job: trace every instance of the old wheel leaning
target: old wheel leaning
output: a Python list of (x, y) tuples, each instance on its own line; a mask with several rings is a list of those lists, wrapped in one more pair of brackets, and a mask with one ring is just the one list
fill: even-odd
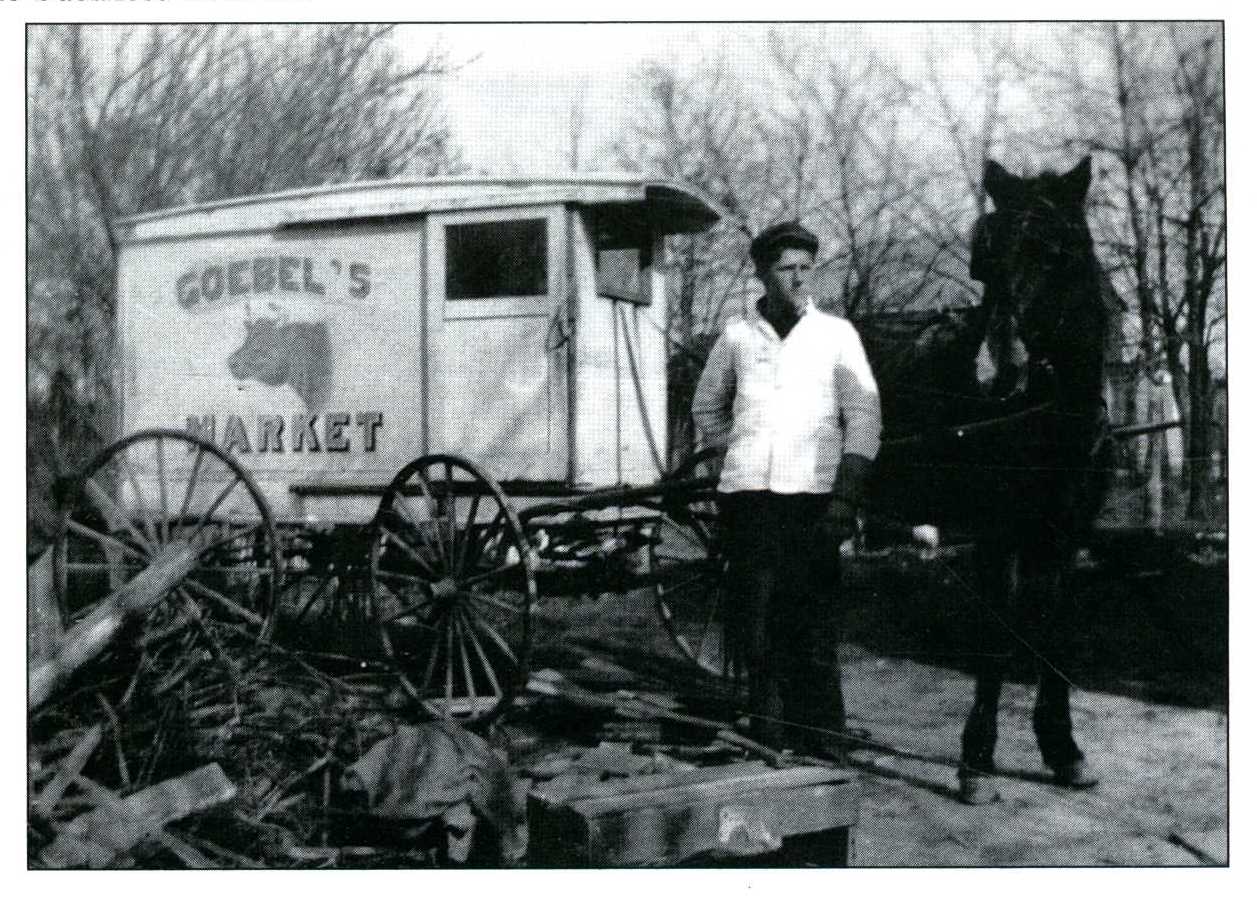
[(739, 689), (743, 682), (743, 669), (727, 616), (726, 563), (720, 551), (715, 483), (719, 461), (717, 453), (705, 451), (683, 463), (666, 481), (703, 480), (699, 485), (688, 485), (670, 493), (664, 484), (659, 520), (652, 528), (649, 544), (649, 577), (653, 587), (657, 614), (677, 648), (685, 658), (708, 673), (726, 680), (730, 689)]
[(512, 507), (494, 480), (469, 461), (450, 455), (429, 455), (413, 461), (399, 472), (384, 494), (374, 523), (371, 550), (372, 605), (385, 651), (395, 665), (404, 688), (437, 717), (483, 720), (501, 712), (527, 678), (530, 612), (537, 599), (534, 556)]
[(190, 545), (197, 556), (185, 578), (165, 596), (146, 608), (140, 627), (128, 633), (139, 660), (124, 698), (144, 673), (171, 678), (207, 655), (232, 665), (235, 656), (269, 635), (274, 625), (275, 593), (281, 578), (282, 560), (270, 507), (250, 476), (234, 459), (208, 441), (174, 430), (155, 429), (137, 432), (103, 449), (66, 491), (54, 553), (54, 575), (65, 626), (79, 621), (156, 559), (179, 545)]

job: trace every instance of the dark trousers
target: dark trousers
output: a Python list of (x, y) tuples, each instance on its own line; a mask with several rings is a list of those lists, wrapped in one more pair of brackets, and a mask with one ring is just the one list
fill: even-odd
[(837, 610), (839, 547), (818, 547), (818, 527), (829, 500), (828, 495), (784, 495), (765, 492), (737, 492), (720, 495), (723, 547), (728, 561), (729, 635), (746, 666), (749, 709), (753, 736), (769, 746), (807, 750), (834, 744), (835, 734), (844, 730), (845, 715), (838, 658), (839, 630)]

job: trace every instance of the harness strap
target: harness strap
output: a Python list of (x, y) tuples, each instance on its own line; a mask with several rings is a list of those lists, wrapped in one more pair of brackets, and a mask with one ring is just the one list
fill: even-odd
[(922, 442), (928, 437), (940, 436), (947, 433), (952, 433), (952, 437), (961, 438), (967, 435), (1017, 421), (1046, 411), (1053, 406), (1053, 402), (1049, 401), (1003, 416), (957, 425), (940, 426), (934, 431), (921, 432), (913, 435), (885, 440), (882, 443), (884, 447)]

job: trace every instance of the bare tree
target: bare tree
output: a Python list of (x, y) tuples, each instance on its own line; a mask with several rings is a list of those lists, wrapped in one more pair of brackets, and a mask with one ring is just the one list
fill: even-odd
[[(1015, 50), (1008, 34), (992, 25), (974, 24), (969, 27), (966, 41), (950, 43), (944, 52), (936, 43), (927, 48), (925, 79), (913, 111), (919, 122), (941, 138), (940, 153), (920, 153), (913, 162), (929, 185), (918, 193), (915, 209), (920, 233), (930, 236), (940, 258), (927, 274), (939, 295), (946, 292), (959, 302), (977, 303), (980, 288), (968, 275), (970, 230), (975, 218), (986, 209), (986, 195), (982, 180), (986, 161), (1007, 153), (1008, 144), (1020, 139), (1010, 134), (1010, 124), (1002, 106), (1014, 77)], [(959, 86), (949, 74), (962, 59), (980, 73), (977, 84), (966, 82)]]
[(1225, 319), (1225, 307), (1215, 295), (1223, 288), (1226, 244), (1223, 93), (1220, 37), (1215, 27), (1177, 26), (1170, 31), (1176, 53), (1172, 83), (1181, 111), (1179, 121), (1180, 151), (1185, 171), (1184, 200), (1176, 218), (1160, 217), (1162, 229), (1168, 221), (1177, 229), (1182, 252), (1182, 279), (1173, 301), (1169, 290), (1162, 291), (1161, 326), (1166, 335), (1166, 355), (1176, 384), (1187, 384), (1188, 431), (1189, 517), (1210, 513), (1209, 469), (1212, 435), (1210, 424), (1214, 396), (1209, 349), (1211, 331)]
[[(986, 158), (1049, 154), (1064, 162), (1090, 152), (1096, 159), (1093, 224), (1101, 257), (1128, 309), (1139, 311), (1133, 331), (1143, 369), (1168, 368), (1180, 408), (1189, 414), (1193, 513), (1207, 500), (1202, 481), (1210, 452), (1208, 422), (1217, 346), (1224, 338), (1225, 221), (1223, 195), (1220, 33), (1215, 24), (1105, 23), (1075, 27), (1047, 26), (1021, 31), (974, 25), (969, 41), (947, 46), (947, 61), (981, 73), (977, 91), (945, 72), (939, 54), (928, 58), (925, 75), (914, 83), (842, 26), (769, 29), (754, 33), (763, 59), (754, 81), (741, 81), (719, 57), (691, 71), (657, 63), (642, 72), (643, 100), (627, 143), (628, 157), (703, 187), (731, 213), (710, 235), (673, 242), (672, 335), (700, 355), (731, 299), (745, 301), (752, 286), (744, 259), (747, 239), (760, 227), (779, 218), (800, 217), (822, 236), (819, 289), (847, 316), (974, 303), (978, 286), (968, 278), (968, 228), (986, 204), (980, 177)], [(1039, 116), (1005, 112), (1037, 100)], [(1049, 52), (1045, 38), (1054, 34), (1060, 43)]]
[[(657, 62), (644, 68), (639, 79), (643, 99), (624, 145), (624, 156), (701, 187), (724, 206), (729, 216), (708, 234), (673, 240), (670, 332), (679, 348), (673, 356), (672, 447), (688, 439), (688, 395), (723, 315), (732, 302), (746, 303), (754, 286), (746, 251), (750, 236), (775, 220), (800, 218), (821, 236), (823, 249), (818, 262), (818, 301), (856, 319), (877, 310), (906, 307), (938, 296), (943, 280), (935, 271), (944, 257), (935, 236), (920, 228), (928, 217), (919, 207), (930, 194), (927, 173), (912, 164), (911, 132), (906, 118), (913, 92), (893, 66), (871, 53), (846, 54), (847, 43), (822, 28), (767, 31), (754, 35), (764, 62), (755, 81), (739, 80), (720, 56), (689, 72)], [(955, 256), (955, 239), (945, 243)]]
[(669, 283), (668, 335), (672, 348), (669, 365), (669, 449), (674, 456), (682, 456), (692, 444), (693, 435), (689, 418), (689, 400), (707, 354), (729, 304), (743, 302), (751, 275), (746, 258), (749, 239), (758, 221), (751, 211), (763, 211), (768, 192), (764, 170), (770, 155), (763, 143), (763, 123), (723, 58), (717, 57), (689, 74), (662, 63), (646, 63), (635, 76), (640, 98), (632, 122), (618, 144), (620, 163), (630, 168), (642, 167), (698, 187), (723, 206), (728, 215), (703, 235), (670, 237), (668, 251)]
[(119, 241), (112, 224), (119, 217), (186, 203), (344, 180), (448, 172), (460, 165), (428, 76), (444, 71), (448, 61), (437, 51), (414, 65), (405, 65), (390, 40), (391, 26), (128, 26), (34, 25), (28, 31), (28, 346), (28, 453), (32, 498), (43, 497), (50, 474), (75, 467), (109, 433), (113, 372), (114, 265)]
[[(810, 201), (800, 212), (813, 219), (834, 252), (822, 262), (822, 283), (833, 291), (834, 305), (851, 319), (975, 303), (976, 287), (968, 277), (968, 231), (982, 205), (981, 167), (1003, 123), (998, 116), (1005, 71), (1006, 40), (973, 27), (970, 51), (984, 77), (985, 96), (981, 110), (954, 98), (941, 73), (937, 52), (929, 53), (926, 78), (910, 81), (896, 65), (872, 51), (850, 50), (861, 45), (855, 26), (822, 29), (805, 42), (792, 33), (769, 41), (780, 134), (774, 140), (783, 160), (802, 159), (806, 136), (813, 136), (808, 166), (794, 166), (799, 178), (776, 189), (780, 197), (796, 192)], [(948, 47), (951, 60), (964, 51), (963, 47)]]
[(1138, 313), (1138, 364), (1141, 378), (1162, 367), (1169, 372), (1178, 406), (1187, 419), (1188, 515), (1201, 517), (1209, 512), (1208, 464), (1209, 460), (1216, 343), (1225, 340), (1225, 259), (1226, 237), (1223, 145), (1225, 121), (1222, 91), (1220, 29), (1215, 23), (1110, 23), (1083, 27), (1069, 34), (1073, 67), (1043, 67), (1057, 105), (1054, 119), (1073, 122), (1073, 132), (1064, 142), (1065, 150), (1093, 153), (1099, 161), (1096, 189), (1098, 237), (1102, 257), (1107, 260), (1118, 290)]

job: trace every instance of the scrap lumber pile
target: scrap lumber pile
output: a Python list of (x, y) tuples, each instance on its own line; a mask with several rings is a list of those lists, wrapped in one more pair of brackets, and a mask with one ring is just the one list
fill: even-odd
[[(37, 619), (55, 624), (44, 635), (32, 632), (28, 697), (28, 864), (33, 868), (259, 868), (523, 866), (537, 856), (528, 852), (530, 816), (544, 830), (547, 820), (536, 816), (537, 799), (577, 798), (597, 785), (601, 794), (632, 793), (635, 779), (679, 779), (688, 786), (706, 781), (700, 769), (750, 763), (764, 772), (783, 763), (778, 753), (749, 741), (720, 721), (687, 713), (673, 695), (643, 689), (643, 677), (591, 656), (575, 671), (538, 670), (518, 703), (482, 735), (451, 722), (431, 722), (385, 671), (362, 661), (338, 675), (313, 664), (316, 656), (262, 642), (228, 652), (196, 642), (193, 628), (159, 646), (139, 640), (136, 616), (168, 593), (187, 557), (175, 550), (65, 632), (46, 609)], [(36, 585), (32, 606), (45, 607), (46, 593)]]
[(345, 679), (317, 670), (292, 653), (264, 645), (250, 660), (227, 664), (209, 660), (189, 669), (177, 685), (141, 683), (122, 704), (105, 695), (114, 679), (87, 671), (30, 717), (28, 859), (33, 867), (420, 867), (462, 862), (501, 863), (523, 854), (513, 831), (522, 818), (504, 756), (484, 739), (454, 724), (414, 722), (422, 717), (401, 694), (381, 687), (377, 673)]
[[(155, 644), (138, 627), (144, 613), (166, 598), (189, 564), (186, 549), (174, 548), (64, 631), (52, 597), (46, 557), (31, 568), (28, 627), (28, 863), (39, 868), (197, 867), (422, 866), (467, 859), (480, 845), (509, 856), (513, 843), (494, 841), (493, 831), (514, 827), (511, 786), (504, 759), (485, 740), (451, 724), (413, 723), (422, 718), (399, 692), (390, 694), (379, 674), (363, 671), (342, 678), (314, 667), (301, 655), (266, 643), (225, 648), (196, 641), (195, 623)], [(475, 829), (483, 819), (494, 828)]]
[[(125, 700), (110, 696), (120, 682), (113, 673), (84, 668), (30, 716), (28, 860), (32, 867), (72, 868), (125, 867), (265, 868), (493, 866), (523, 866), (528, 859), (527, 803), (531, 791), (554, 797), (579, 794), (585, 786), (644, 777), (682, 776), (695, 770), (776, 758), (773, 751), (751, 746), (721, 723), (685, 714), (667, 694), (587, 689), (553, 671), (539, 671), (531, 694), (484, 738), (452, 723), (426, 722), (402, 692), (388, 690), (377, 672), (338, 677), (314, 668), (293, 652), (264, 646), (248, 661), (198, 661), (175, 685), (170, 678), (140, 682)], [(564, 718), (570, 731), (559, 738), (544, 729), (547, 716)]]

